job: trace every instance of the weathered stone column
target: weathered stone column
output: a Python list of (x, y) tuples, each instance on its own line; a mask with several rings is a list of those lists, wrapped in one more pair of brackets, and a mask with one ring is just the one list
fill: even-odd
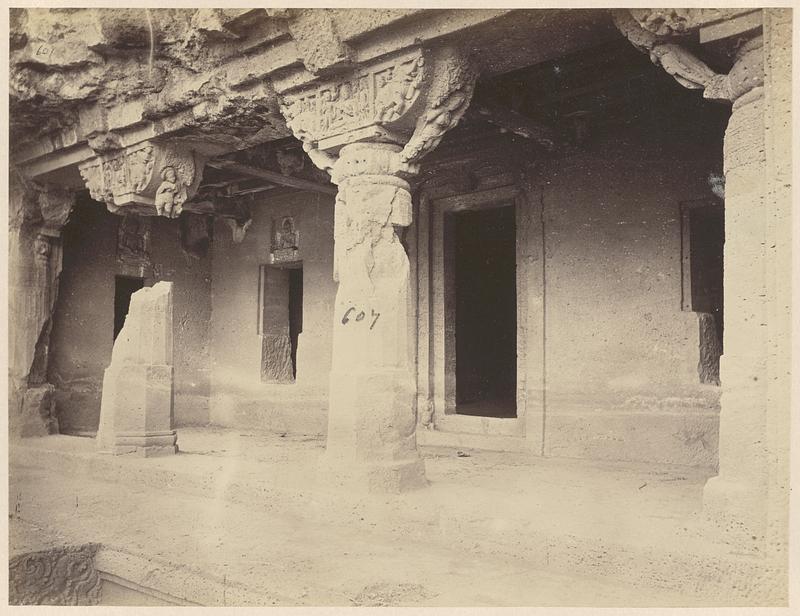
[[(703, 89), (705, 97), (733, 103), (724, 143), (725, 197), (724, 298), (725, 305), (724, 354), (721, 359), (722, 406), (720, 415), (719, 474), (708, 482), (704, 491), (704, 509), (707, 519), (726, 532), (736, 549), (769, 556), (783, 576), (787, 568), (789, 467), (791, 336), (791, 15), (790, 9), (732, 10), (729, 20), (718, 21), (719, 12), (710, 11), (708, 24), (701, 9), (661, 11), (635, 9), (613, 13), (617, 26), (628, 38), (686, 87)], [(673, 33), (683, 34), (700, 27), (700, 42), (723, 42), (733, 53), (733, 66), (727, 75), (719, 75), (669, 38)], [(776, 575), (776, 584), (786, 587), (784, 578)]]
[(450, 49), (427, 53), (414, 49), (373, 66), (362, 67), (342, 78), (287, 95), (283, 108), (289, 125), (317, 166), (328, 170), (339, 188), (336, 201), (335, 221), (334, 277), (339, 283), (335, 304), (327, 445), (322, 469), (336, 481), (372, 491), (399, 491), (425, 485), (424, 466), (416, 447), (416, 386), (412, 363), (412, 330), (408, 316), (410, 296), (409, 259), (396, 231), (412, 223), (411, 189), (407, 180), (418, 171), (417, 161), (440, 142), (445, 132), (456, 124), (469, 104), (475, 75), (461, 56)]
[(764, 10), (763, 34), (744, 43), (730, 76), (734, 104), (725, 137), (726, 219), (724, 263), (725, 320), (724, 353), (721, 360), (722, 406), (720, 418), (719, 475), (708, 482), (704, 491), (704, 510), (725, 529), (744, 539), (743, 547), (781, 559), (786, 565), (788, 529), (791, 331), (791, 10)]
[(27, 181), (12, 169), (10, 174), (9, 213), (9, 432), (12, 437), (40, 436), (59, 431), (54, 406), (54, 387), (47, 380), (48, 345), (62, 262), (61, 231), (74, 204), (74, 195), (69, 192)]
[(335, 232), (335, 274), (339, 282), (333, 324), (333, 363), (330, 380), (330, 399), (326, 463), (351, 474), (363, 472), (369, 487), (399, 490), (420, 485), (424, 477), (424, 466), (416, 451), (415, 406), (416, 389), (410, 361), (407, 307), (410, 293), (409, 260), (395, 230), (411, 223), (411, 197), (409, 184), (403, 177), (409, 175), (413, 168), (400, 160), (401, 146), (390, 144), (356, 143), (343, 147), (333, 170), (333, 177), (338, 186)]

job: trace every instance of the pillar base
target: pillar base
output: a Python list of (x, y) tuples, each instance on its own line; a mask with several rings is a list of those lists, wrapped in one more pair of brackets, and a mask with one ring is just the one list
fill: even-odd
[(708, 480), (703, 492), (703, 514), (706, 520), (746, 552), (757, 552), (764, 545), (766, 530), (766, 522), (764, 512), (767, 495), (764, 490), (743, 481), (732, 481), (718, 475)]
[(18, 431), (22, 437), (36, 437), (59, 433), (58, 421), (55, 415), (55, 387), (51, 384), (48, 383), (30, 387), (22, 393), (22, 408)]
[(177, 431), (171, 431), (143, 434), (115, 434), (111, 447), (100, 452), (118, 455), (132, 455), (140, 457), (154, 457), (172, 455), (178, 453), (177, 438)]
[(326, 453), (320, 459), (317, 478), (321, 485), (330, 488), (342, 489), (352, 492), (387, 493), (397, 494), (427, 487), (428, 482), (425, 476), (425, 467), (423, 458), (415, 458), (375, 463), (368, 463), (346, 459)]

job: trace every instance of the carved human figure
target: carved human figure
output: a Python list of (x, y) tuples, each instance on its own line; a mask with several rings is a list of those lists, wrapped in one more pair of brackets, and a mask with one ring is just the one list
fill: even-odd
[(283, 219), (280, 232), (278, 234), (277, 242), (278, 248), (286, 249), (295, 248), (297, 247), (297, 234), (294, 229), (292, 218), (287, 217)]
[(167, 166), (161, 171), (162, 182), (157, 189), (154, 201), (158, 215), (175, 218), (182, 212), (182, 206), (186, 199), (186, 191), (184, 186), (178, 179), (175, 169), (171, 166)]

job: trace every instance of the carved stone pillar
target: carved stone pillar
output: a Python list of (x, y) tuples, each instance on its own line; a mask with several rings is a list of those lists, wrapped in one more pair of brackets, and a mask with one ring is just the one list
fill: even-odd
[(411, 224), (411, 197), (409, 185), (404, 178), (413, 170), (399, 159), (400, 146), (391, 144), (354, 143), (343, 148), (333, 170), (334, 181), (339, 185), (336, 208), (334, 272), (339, 282), (335, 305), (327, 451), (329, 463), (352, 472), (364, 470), (369, 487), (397, 490), (420, 485), (424, 477), (424, 464), (417, 454), (415, 430), (415, 388), (409, 354), (408, 306), (410, 287), (408, 258), (395, 230)]
[(399, 491), (425, 485), (424, 466), (416, 447), (416, 387), (411, 360), (413, 332), (409, 319), (410, 299), (409, 259), (396, 231), (412, 223), (412, 203), (408, 179), (418, 171), (417, 161), (440, 142), (445, 132), (459, 121), (471, 98), (475, 75), (461, 56), (450, 49), (430, 53), (415, 49), (375, 65), (361, 68), (340, 79), (287, 95), (282, 108), (290, 126), (315, 164), (329, 172), (339, 188), (336, 200), (335, 219), (334, 277), (338, 282), (333, 325), (333, 354), (330, 387), (328, 431), (324, 470), (354, 487), (378, 491)]
[(54, 387), (47, 382), (48, 345), (62, 262), (61, 232), (74, 202), (74, 194), (51, 187), (45, 187), (27, 181), (12, 170), (10, 188), (9, 251), (9, 430), (12, 436), (38, 436), (59, 431), (54, 406)]
[(720, 417), (719, 475), (708, 482), (704, 491), (704, 510), (708, 518), (724, 530), (736, 541), (736, 549), (783, 559), (784, 567), (787, 541), (789, 438), (791, 259), (791, 142), (791, 11), (783, 9), (757, 11), (764, 21), (748, 16), (746, 29), (737, 32), (734, 22), (727, 27), (730, 47), (734, 50), (734, 65), (727, 75), (718, 75), (677, 45), (657, 36), (643, 26), (655, 24), (639, 17), (640, 24), (623, 10), (613, 15), (620, 30), (686, 87), (704, 88), (705, 97), (730, 101), (733, 107), (724, 142), (725, 196), (724, 298), (725, 308), (724, 351), (721, 361), (722, 407)]
[(731, 75), (732, 92), (736, 96), (725, 137), (726, 219), (724, 266), (725, 320), (724, 353), (721, 360), (722, 406), (720, 418), (719, 475), (709, 481), (704, 490), (704, 510), (714, 521), (740, 537), (744, 548), (780, 559), (780, 568), (785, 570), (788, 526), (791, 339), (791, 64), (791, 12), (787, 10), (764, 10), (764, 35), (744, 43)]

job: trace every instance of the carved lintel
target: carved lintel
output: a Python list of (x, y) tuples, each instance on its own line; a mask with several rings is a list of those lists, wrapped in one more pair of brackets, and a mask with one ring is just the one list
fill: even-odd
[(204, 161), (200, 155), (183, 145), (176, 145), (160, 142), (145, 141), (122, 149), (99, 155), (80, 164), (79, 170), (93, 199), (104, 202), (113, 214), (121, 210), (125, 213), (135, 212), (145, 215), (159, 215), (174, 218), (181, 213), (184, 203), (194, 195), (201, 180)]
[(634, 8), (629, 9), (630, 14), (638, 23), (641, 28), (658, 36), (666, 37), (687, 36), (705, 27), (729, 21), (734, 21), (746, 14), (754, 12), (753, 8), (686, 8), (668, 9)]
[(763, 63), (761, 59), (761, 36), (757, 32), (737, 50), (735, 65), (728, 74), (719, 74), (714, 71), (692, 53), (669, 37), (686, 34), (700, 20), (694, 13), (699, 9), (669, 10), (620, 9), (611, 11), (615, 24), (634, 46), (650, 56), (651, 61), (662, 68), (684, 87), (691, 89), (702, 89), (704, 98), (720, 101), (733, 102), (746, 92), (763, 83)]

